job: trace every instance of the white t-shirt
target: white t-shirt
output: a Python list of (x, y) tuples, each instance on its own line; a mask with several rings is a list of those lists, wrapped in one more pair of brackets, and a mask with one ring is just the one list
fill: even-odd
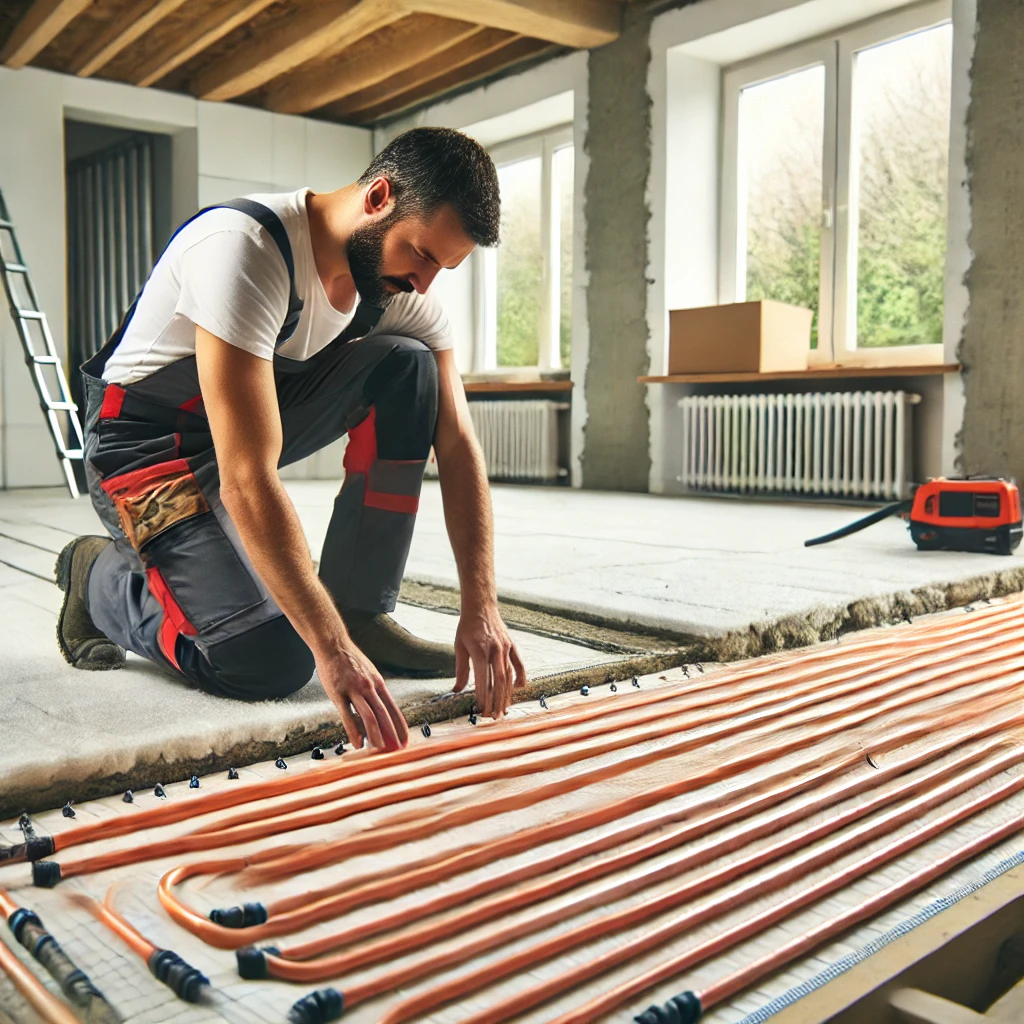
[[(195, 328), (196, 324), (230, 344), (271, 361), (277, 338), (288, 309), (289, 283), (285, 261), (271, 235), (254, 218), (233, 209), (212, 209), (181, 230), (154, 267), (126, 332), (105, 366), (104, 380), (123, 385), (135, 383), (169, 363), (195, 354)], [(277, 351), (294, 360), (307, 360), (331, 343), (350, 324), (357, 305), (342, 313), (331, 305), (315, 268), (306, 205), (307, 188), (291, 193), (259, 194), (246, 197), (267, 206), (279, 216), (288, 234), (293, 253), (296, 292), (304, 305), (294, 333)], [(393, 334), (418, 339), (435, 351), (453, 347), (449, 321), (435, 298), (413, 292), (397, 294), (371, 334)]]

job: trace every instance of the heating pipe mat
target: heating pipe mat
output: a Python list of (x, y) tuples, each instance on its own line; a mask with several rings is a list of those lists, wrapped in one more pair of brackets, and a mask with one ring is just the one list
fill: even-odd
[(519, 705), (501, 722), (466, 717), (417, 732), (406, 750), (373, 755), (344, 746), (9, 822), (0, 825), (0, 911), (9, 922), (0, 951), (0, 1005), (14, 1021), (318, 1022), (339, 1019), (357, 1022), (663, 1022), (764, 1020), (823, 971), (950, 895), (990, 878), (1024, 850), (1024, 601), (1016, 598), (728, 666), (697, 666)]

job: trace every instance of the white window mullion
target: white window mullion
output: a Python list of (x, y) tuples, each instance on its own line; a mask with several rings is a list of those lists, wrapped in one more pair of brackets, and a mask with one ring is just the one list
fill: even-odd
[(857, 175), (852, 163), (856, 152), (855, 127), (853, 120), (853, 87), (854, 55), (847, 40), (839, 39), (838, 44), (838, 68), (836, 106), (836, 200), (835, 259), (833, 305), (833, 347), (836, 361), (844, 362), (856, 346), (856, 273)]
[(822, 178), (823, 185), (820, 245), (820, 277), (818, 319), (818, 348), (812, 351), (809, 358), (811, 364), (836, 362), (836, 351), (834, 345), (834, 307), (837, 218), (837, 139), (838, 45), (832, 42), (829, 56), (825, 63), (825, 100)]
[(558, 346), (559, 324), (559, 279), (558, 236), (559, 212), (554, 206), (556, 190), (553, 186), (554, 176), (553, 160), (554, 150), (551, 137), (547, 136), (543, 139), (541, 189), (542, 293), (540, 309), (538, 364), (542, 370), (556, 369), (560, 364)]

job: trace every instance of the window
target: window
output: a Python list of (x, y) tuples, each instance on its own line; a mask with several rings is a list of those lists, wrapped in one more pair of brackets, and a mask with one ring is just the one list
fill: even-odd
[(491, 152), (497, 166), (502, 200), (502, 240), (497, 249), (480, 251), (482, 290), (481, 296), (483, 345), (478, 357), (478, 370), (498, 370), (531, 367), (549, 371), (568, 366), (571, 332), (572, 217), (574, 158), (571, 129), (563, 129), (495, 147)]
[(952, 46), (949, 4), (944, 0), (853, 28), (836, 38), (795, 48), (728, 71), (725, 77), (725, 118), (720, 295), (723, 302), (768, 298), (812, 308), (812, 362), (877, 363), (941, 361)]

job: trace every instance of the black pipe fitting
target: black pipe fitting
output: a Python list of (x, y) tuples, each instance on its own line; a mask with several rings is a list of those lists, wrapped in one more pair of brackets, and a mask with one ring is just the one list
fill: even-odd
[(335, 755), (341, 755), (346, 752), (346, 748), (343, 740), (336, 746), (335, 751)]
[(264, 905), (258, 902), (252, 902), (238, 906), (222, 909), (210, 910), (209, 917), (212, 922), (221, 926), (234, 929), (251, 927), (264, 924), (268, 918), (268, 913)]
[(209, 984), (208, 978), (195, 968), (190, 965), (174, 952), (167, 950), (155, 950), (148, 960), (147, 965), (154, 976), (173, 991), (179, 998), (191, 1003), (198, 1002), (201, 994), (201, 989)]
[(278, 955), (280, 951), (273, 947), (258, 948), (253, 945), (236, 950), (236, 960), (239, 976), (246, 980), (263, 980), (269, 977), (267, 954)]
[(199, 778), (195, 774), (190, 778), (189, 787), (192, 789), (196, 789), (200, 788), (200, 782)]
[(27, 812), (22, 812), (18, 821), (18, 826), (22, 831), (26, 837), (30, 837), (33, 833), (33, 824)]
[(57, 862), (40, 860), (33, 863), (32, 872), (33, 882), (36, 887), (47, 888), (54, 888), (61, 880), (61, 868)]
[(25, 842), (27, 860), (35, 862), (41, 860), (46, 857), (52, 855), (55, 851), (54, 841), (52, 837), (37, 837), (33, 836)]
[(589, 685), (583, 685), (580, 690), (580, 694), (583, 696), (588, 696), (590, 692)]
[(635, 1024), (695, 1024), (701, 1019), (703, 1011), (699, 998), (693, 991), (687, 991), (671, 998), (666, 1003), (659, 1005), (653, 1005), (639, 1015), (634, 1018)]
[(275, 766), (279, 769), (284, 770), (288, 767), (286, 762), (283, 758), (279, 757), (275, 762)]
[(314, 747), (311, 753), (311, 759), (318, 761), (324, 759), (324, 754), (322, 749), (318, 746)]
[(167, 795), (162, 784), (157, 783), (154, 789), (154, 794), (157, 798), (166, 799)]
[(75, 818), (75, 812), (71, 806), (71, 802), (69, 801), (62, 807), (62, 816), (66, 818)]
[(20, 943), (22, 939), (22, 932), (26, 925), (33, 924), (42, 929), (42, 923), (38, 916), (33, 911), (18, 907), (8, 918), (8, 924), (16, 940)]
[(125, 803), (132, 804), (134, 801), (134, 797), (131, 789), (127, 789), (122, 797), (122, 801)]
[(313, 992), (299, 1000), (291, 1008), (288, 1015), (289, 1024), (328, 1024), (341, 1018), (344, 1010), (344, 995), (334, 988), (326, 988)]
[(234, 767), (230, 767), (228, 771), (227, 776), (228, 780), (236, 780), (240, 777), (237, 771)]

